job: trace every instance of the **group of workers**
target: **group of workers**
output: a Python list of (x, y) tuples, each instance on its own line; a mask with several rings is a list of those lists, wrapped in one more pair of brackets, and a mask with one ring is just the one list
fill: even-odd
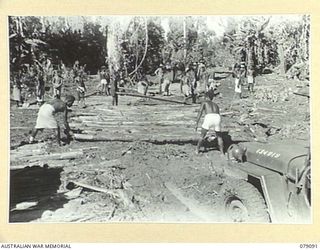
[[(220, 152), (224, 155), (224, 145), (221, 130), (221, 118), (219, 108), (213, 100), (216, 85), (212, 85), (214, 78), (207, 75), (205, 64), (201, 63), (197, 65), (191, 65), (186, 68), (181, 79), (182, 83), (189, 87), (191, 95), (196, 93), (194, 91), (202, 85), (205, 87), (203, 91), (205, 98), (201, 105), (196, 121), (195, 129), (197, 130), (201, 116), (205, 114), (204, 120), (201, 129), (201, 135), (197, 144), (196, 153), (198, 154), (206, 139), (207, 134), (210, 129), (214, 129), (217, 139)], [(30, 135), (29, 143), (33, 143), (38, 132), (44, 129), (55, 129), (58, 144), (61, 145), (60, 127), (54, 116), (58, 113), (64, 112), (64, 119), (65, 133), (68, 139), (72, 139), (72, 132), (68, 123), (68, 108), (72, 106), (76, 98), (72, 95), (67, 95), (64, 102), (60, 99), (63, 80), (61, 74), (58, 70), (53, 71), (52, 82), (54, 99), (41, 105), (38, 114), (36, 124)], [(99, 85), (101, 92), (107, 95), (111, 95), (113, 98), (112, 105), (118, 105), (117, 90), (118, 82), (122, 79), (121, 76), (111, 76), (107, 68), (103, 65), (98, 73), (100, 78)], [(241, 99), (241, 87), (245, 78), (247, 79), (249, 92), (253, 92), (253, 85), (254, 81), (253, 70), (246, 70), (245, 64), (241, 63), (235, 65), (233, 71), (233, 76), (235, 79), (235, 93), (238, 93)], [(77, 60), (73, 67), (73, 80), (76, 84), (79, 103), (85, 104), (85, 94), (86, 90), (84, 73), (85, 65), (81, 67)], [(170, 78), (165, 76), (165, 71), (162, 64), (155, 72), (159, 81), (159, 93), (162, 93), (162, 87), (164, 87), (165, 94), (169, 95)], [(15, 88), (13, 94), (16, 95)], [(117, 84), (110, 84), (114, 82)], [(187, 96), (188, 92), (184, 94)]]

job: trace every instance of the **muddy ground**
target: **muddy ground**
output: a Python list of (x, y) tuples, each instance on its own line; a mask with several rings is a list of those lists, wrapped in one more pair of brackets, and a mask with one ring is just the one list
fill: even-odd
[[(133, 222), (218, 222), (223, 220), (219, 211), (219, 201), (223, 184), (231, 180), (220, 169), (229, 164), (226, 157), (221, 155), (214, 146), (200, 155), (195, 154), (196, 142), (186, 143), (152, 143), (137, 141), (126, 142), (116, 141), (105, 142), (75, 141), (59, 148), (52, 139), (53, 131), (47, 131), (37, 136), (38, 144), (44, 145), (45, 153), (57, 153), (81, 151), (81, 156), (61, 164), (45, 166), (28, 162), (11, 161), (11, 165), (24, 165), (30, 167), (11, 170), (10, 200), (10, 222), (116, 222), (120, 221)], [(222, 111), (229, 114), (223, 117), (223, 130), (228, 136), (226, 146), (234, 141), (280, 142), (287, 139), (295, 139), (304, 143), (309, 140), (310, 117), (309, 112), (309, 98), (294, 94), (295, 91), (308, 91), (308, 83), (285, 79), (274, 73), (256, 77), (256, 86), (254, 95), (249, 95), (244, 85), (244, 99), (239, 100), (234, 97), (232, 77), (220, 79), (219, 95), (215, 99)], [(34, 104), (27, 108), (17, 108), (12, 105), (10, 112), (10, 140), (12, 151), (28, 140), (30, 129), (34, 126), (38, 108)], [(157, 105), (166, 105), (166, 103), (152, 100), (141, 101), (134, 97), (119, 96), (119, 109), (133, 105), (137, 106), (142, 105), (145, 112)], [(74, 105), (72, 115), (78, 112), (95, 112), (90, 105), (90, 99), (95, 101), (100, 98), (96, 95), (87, 99), (87, 109)], [(174, 83), (171, 88), (172, 95), (168, 99), (184, 100), (179, 91), (179, 83)], [(101, 104), (111, 109), (111, 97), (101, 96)], [(94, 91), (98, 80), (93, 77), (87, 83), (90, 92)], [(109, 166), (101, 166), (100, 162), (105, 162), (117, 159), (120, 163)], [(196, 115), (193, 111), (194, 119), (184, 127), (194, 127)], [(90, 188), (80, 187), (78, 183), (88, 185)], [(102, 188), (95, 191), (90, 187)], [(199, 104), (189, 107), (197, 108)]]

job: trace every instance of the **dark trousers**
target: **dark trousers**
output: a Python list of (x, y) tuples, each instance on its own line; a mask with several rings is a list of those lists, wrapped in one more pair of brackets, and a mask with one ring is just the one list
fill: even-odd
[(118, 95), (116, 94), (112, 96), (112, 105), (114, 106), (118, 106)]

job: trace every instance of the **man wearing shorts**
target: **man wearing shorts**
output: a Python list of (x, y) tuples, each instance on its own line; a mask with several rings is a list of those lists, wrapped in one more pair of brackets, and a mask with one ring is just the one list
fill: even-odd
[(109, 95), (110, 95), (110, 84), (109, 86), (110, 79), (109, 79), (107, 70), (105, 66), (103, 66), (101, 67), (100, 76), (100, 80), (101, 90), (102, 94)]
[(46, 103), (45, 103), (40, 107), (37, 118), (36, 125), (31, 134), (29, 142), (33, 143), (38, 131), (43, 131), (43, 129), (55, 129), (56, 131), (57, 141), (60, 147), (61, 144), (60, 139), (60, 127), (54, 115), (59, 112), (63, 112), (64, 114), (64, 120), (65, 132), (69, 138), (72, 136), (72, 133), (69, 126), (67, 117), (68, 111), (68, 107), (70, 107), (74, 104), (75, 97), (71, 95), (67, 95), (65, 99), (65, 102), (59, 99), (55, 99), (50, 102)]
[(199, 121), (201, 117), (203, 112), (205, 112), (205, 116), (204, 121), (202, 125), (201, 136), (198, 142), (196, 152), (197, 154), (200, 153), (200, 147), (201, 147), (210, 128), (214, 129), (217, 137), (219, 149), (223, 156), (224, 154), (223, 148), (224, 148), (221, 130), (221, 118), (218, 105), (216, 103), (212, 102), (212, 100), (214, 96), (214, 92), (213, 90), (209, 90), (206, 94), (206, 100), (202, 103), (197, 117), (196, 126), (195, 130), (197, 130)]

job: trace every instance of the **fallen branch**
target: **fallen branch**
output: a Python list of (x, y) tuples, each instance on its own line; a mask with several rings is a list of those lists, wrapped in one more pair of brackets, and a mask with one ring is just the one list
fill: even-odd
[(109, 195), (113, 197), (122, 201), (125, 206), (132, 206), (133, 204), (132, 202), (124, 192), (123, 190), (117, 189), (108, 189), (94, 186), (87, 184), (82, 183), (74, 181), (73, 181), (68, 184), (68, 185), (73, 184), (80, 187), (98, 192), (104, 193)]
[(293, 92), (293, 94), (303, 96), (309, 98), (310, 98), (310, 97), (309, 93), (305, 93)]

